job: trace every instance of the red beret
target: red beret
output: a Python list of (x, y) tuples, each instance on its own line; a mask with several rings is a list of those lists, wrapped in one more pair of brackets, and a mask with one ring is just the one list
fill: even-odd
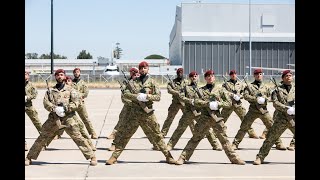
[(148, 67), (149, 66), (147, 62), (145, 61), (141, 61), (143, 62), (139, 63), (139, 69), (141, 69), (143, 67)]
[(206, 77), (214, 74), (214, 71), (213, 70), (209, 70), (205, 72), (204, 77)]
[(69, 78), (70, 79), (72, 80), (72, 77), (70, 76), (66, 76), (66, 80), (65, 78), (66, 82)]
[(254, 69), (254, 74), (257, 74), (262, 73), (262, 69), (256, 69), (255, 71)]
[(290, 73), (291, 74), (293, 73), (289, 70), (286, 70), (282, 72), (282, 79), (286, 74)]
[(196, 71), (192, 71), (191, 73), (190, 71), (189, 77), (193, 77), (194, 75), (198, 75)]
[(183, 74), (183, 68), (178, 68), (176, 72), (177, 73), (178, 73), (182, 72)]
[(139, 71), (136, 67), (132, 67), (129, 71), (130, 72), (138, 73)]
[(73, 73), (77, 70), (81, 71), (80, 68), (75, 68), (73, 71)]
[(237, 74), (235, 70), (231, 70), (229, 73), (229, 75), (236, 74)]
[(60, 73), (64, 73), (65, 75), (65, 71), (63, 69), (59, 69), (55, 71), (55, 75), (56, 75)]

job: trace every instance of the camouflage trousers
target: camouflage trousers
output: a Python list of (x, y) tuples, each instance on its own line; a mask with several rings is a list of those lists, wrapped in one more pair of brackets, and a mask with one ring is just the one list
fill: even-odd
[[(80, 132), (82, 136), (86, 139), (87, 139), (88, 143), (92, 148), (95, 147), (92, 142), (90, 137), (85, 128), (85, 126), (83, 122), (75, 115), (74, 118), (77, 123), (78, 123)], [(63, 129), (59, 129), (61, 130), (56, 131), (55, 136), (49, 139), (48, 140), (46, 147), (47, 146), (52, 142), (52, 141), (56, 135), (60, 135), (61, 136), (65, 130)]]
[(192, 137), (188, 142), (181, 154), (180, 157), (186, 160), (189, 160), (193, 153), (196, 148), (200, 142), (206, 135), (210, 128), (212, 128), (215, 134), (220, 142), (225, 153), (230, 160), (238, 158), (238, 156), (234, 150), (233, 151), (232, 146), (225, 132), (225, 128), (224, 121), (219, 121), (218, 123), (211, 118), (213, 117), (206, 115), (200, 115), (200, 119), (197, 122), (195, 126), (194, 133)]
[[(124, 105), (124, 106), (119, 116), (119, 120), (117, 124), (114, 129), (116, 130), (115, 138), (112, 143), (112, 145), (117, 145), (115, 144), (119, 143), (120, 139), (121, 136), (117, 136), (120, 130), (120, 132), (124, 132), (126, 129), (126, 125), (131, 123), (130, 116), (131, 118), (130, 112), (131, 106)], [(142, 129), (144, 133), (147, 137), (150, 143), (156, 148), (159, 148), (153, 139), (152, 132), (148, 131), (148, 129), (146, 128), (142, 128)], [(152, 119), (156, 125), (157, 129), (160, 129), (160, 126), (155, 117), (154, 119)]]
[(95, 133), (93, 126), (90, 120), (89, 119), (85, 104), (83, 101), (82, 103), (76, 111), (85, 125), (86, 128), (90, 136), (91, 135), (94, 133)]
[[(271, 128), (270, 128), (262, 145), (257, 156), (258, 157), (263, 161), (265, 158), (269, 153), (272, 147), (280, 137), (287, 128), (289, 128), (294, 135), (295, 138), (295, 128), (296, 127), (292, 127), (290, 123), (285, 119), (277, 117), (275, 117), (274, 122), (274, 123)], [(291, 144), (295, 144), (295, 139), (294, 137), (293, 140), (289, 143)]]
[(159, 125), (154, 114), (154, 112), (147, 114), (144, 111), (140, 110), (140, 111), (135, 108), (132, 108), (129, 113), (130, 113), (128, 117), (126, 119), (131, 123), (124, 123), (122, 127), (123, 128), (120, 128), (116, 136), (117, 139), (115, 143), (115, 150), (112, 154), (112, 158), (113, 157), (117, 159), (120, 155), (126, 146), (130, 139), (137, 130), (139, 126), (141, 127), (144, 132), (150, 132), (150, 136), (151, 136), (154, 143), (158, 146), (160, 150), (164, 155), (166, 157), (168, 157), (170, 153), (167, 149), (167, 147), (162, 136), (160, 132)]
[(25, 111), (28, 116), (31, 120), (34, 125), (39, 133), (40, 134), (42, 126), (41, 122), (38, 116), (38, 112), (36, 110), (33, 106), (28, 106), (30, 107), (25, 107)]
[[(234, 106), (231, 108), (223, 108), (221, 111), (221, 117), (225, 118), (224, 119), (224, 122), (225, 124), (233, 111), (237, 114), (240, 119), (241, 123), (243, 121), (244, 117), (246, 114), (246, 110), (243, 106), (235, 107)], [(248, 131), (247, 131), (249, 135), (255, 136), (255, 132), (253, 128), (251, 126)]]
[(172, 102), (168, 109), (168, 114), (166, 120), (165, 120), (161, 130), (161, 134), (162, 132), (163, 136), (166, 136), (173, 121), (175, 117), (181, 108), (182, 111), (183, 109), (184, 111), (184, 109), (180, 102), (178, 102), (172, 101)]
[[(76, 116), (75, 114), (70, 114), (63, 118), (62, 124), (67, 125), (67, 128), (65, 128), (66, 133), (69, 135), (79, 148), (86, 159), (90, 159), (94, 156), (94, 152), (86, 139), (81, 135), (80, 130), (79, 124), (77, 123)], [(50, 113), (48, 117), (48, 120), (43, 124), (41, 133), (40, 135), (36, 140), (30, 149), (28, 155), (27, 153), (27, 158), (32, 159), (37, 159), (42, 149), (50, 139), (53, 139), (56, 134), (58, 130), (58, 126), (57, 126), (52, 114)]]
[[(196, 117), (196, 115), (195, 117), (191, 110), (186, 109), (180, 119), (177, 127), (173, 133), (169, 141), (168, 142), (167, 146), (171, 146), (173, 149), (187, 128), (189, 126), (192, 132), (192, 134), (194, 134), (195, 122), (196, 120), (197, 122), (200, 116)], [(205, 135), (212, 147), (215, 149), (220, 146), (219, 145), (219, 144), (216, 137), (214, 133), (208, 129)]]
[[(249, 109), (242, 122), (241, 123), (240, 128), (237, 133), (233, 142), (234, 146), (235, 144), (238, 148), (239, 143), (240, 144), (244, 137), (246, 133), (250, 128), (254, 121), (258, 118), (260, 118), (268, 130), (273, 125), (273, 121), (269, 113), (262, 114), (259, 112), (253, 111)], [(276, 142), (276, 145), (280, 145), (282, 142), (280, 138), (278, 138)], [(268, 131), (267, 135), (269, 133)]]

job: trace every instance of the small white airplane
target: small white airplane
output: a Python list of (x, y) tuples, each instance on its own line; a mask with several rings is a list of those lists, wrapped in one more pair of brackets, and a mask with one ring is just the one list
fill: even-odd
[[(291, 72), (295, 72), (295, 69), (287, 68), (288, 69), (282, 68), (276, 68), (262, 67), (251, 67), (252, 69), (256, 69), (269, 70), (273, 70), (281, 72), (286, 70), (290, 70)], [(287, 64), (287, 65), (295, 67), (295, 64)], [(246, 66), (246, 68), (249, 68), (249, 66)]]

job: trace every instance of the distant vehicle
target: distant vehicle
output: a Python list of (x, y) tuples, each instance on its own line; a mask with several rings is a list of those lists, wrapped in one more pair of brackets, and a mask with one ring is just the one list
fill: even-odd
[(103, 72), (104, 75), (120, 75), (119, 68), (117, 65), (110, 65), (106, 66), (105, 70)]

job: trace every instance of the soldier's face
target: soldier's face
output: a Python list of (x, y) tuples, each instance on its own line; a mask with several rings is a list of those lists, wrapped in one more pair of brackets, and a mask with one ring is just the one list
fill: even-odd
[(64, 73), (62, 73), (62, 72), (57, 74), (56, 73), (55, 78), (58, 83), (62, 83), (65, 82), (65, 77), (66, 77)]
[(69, 78), (66, 82), (67, 85), (72, 85), (72, 80), (70, 79)]
[(28, 81), (29, 79), (29, 74), (27, 73), (25, 73), (25, 81)]
[(179, 78), (183, 77), (183, 72), (179, 71), (177, 74), (177, 75)]
[(254, 76), (255, 80), (260, 81), (262, 81), (263, 77), (263, 74), (261, 73), (256, 73), (258, 74), (254, 74)]
[(190, 77), (191, 82), (197, 82), (198, 78), (198, 75), (193, 75), (195, 76)]
[(291, 73), (289, 73), (285, 75), (282, 79), (285, 84), (291, 84), (292, 80), (293, 82), (293, 77)]
[(215, 80), (215, 76), (212, 74), (210, 75), (205, 77), (205, 79), (207, 83), (208, 84), (212, 84)]
[(80, 70), (77, 70), (73, 72), (74, 76), (74, 77), (79, 78), (80, 76)]
[(234, 73), (230, 75), (230, 79), (235, 80), (236, 80), (237, 76), (238, 75)]
[(139, 70), (140, 75), (146, 75), (148, 73), (149, 67), (145, 66), (146, 67), (141, 67)]

